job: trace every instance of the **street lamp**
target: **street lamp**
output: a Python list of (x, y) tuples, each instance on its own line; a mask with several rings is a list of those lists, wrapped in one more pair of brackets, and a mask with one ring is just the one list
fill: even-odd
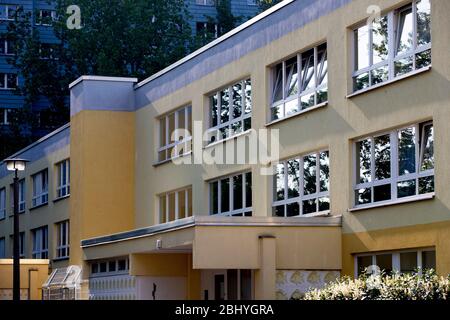
[(14, 222), (13, 245), (13, 300), (18, 301), (20, 300), (20, 261), (19, 220), (19, 184), (18, 171), (24, 171), (28, 160), (16, 158), (4, 160), (8, 171), (15, 171), (14, 182)]

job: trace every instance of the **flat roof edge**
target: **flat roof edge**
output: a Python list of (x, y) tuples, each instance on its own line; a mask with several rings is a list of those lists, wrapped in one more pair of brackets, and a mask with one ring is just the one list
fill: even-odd
[(130, 82), (137, 83), (138, 79), (137, 78), (129, 77), (117, 77), (101, 76), (83, 75), (85, 76), (81, 76), (77, 79), (71, 83), (69, 85), (69, 89), (71, 89), (83, 81), (101, 81), (120, 82)]

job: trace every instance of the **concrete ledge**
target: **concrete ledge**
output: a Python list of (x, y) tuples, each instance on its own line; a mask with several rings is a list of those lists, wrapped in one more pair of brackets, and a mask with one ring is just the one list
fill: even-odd
[[(20, 262), (21, 265), (47, 265), (49, 264), (49, 260), (47, 259), (21, 259)], [(13, 265), (13, 259), (0, 259), (0, 265)]]

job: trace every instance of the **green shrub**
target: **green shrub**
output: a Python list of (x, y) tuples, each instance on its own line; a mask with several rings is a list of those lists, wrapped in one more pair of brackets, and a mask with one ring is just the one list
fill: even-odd
[(384, 274), (368, 276), (364, 275), (355, 280), (348, 277), (344, 277), (322, 289), (315, 289), (307, 293), (304, 298), (306, 300), (446, 300), (450, 294), (450, 277), (445, 278), (437, 275), (433, 270), (422, 273), (402, 274), (395, 273), (391, 275)]

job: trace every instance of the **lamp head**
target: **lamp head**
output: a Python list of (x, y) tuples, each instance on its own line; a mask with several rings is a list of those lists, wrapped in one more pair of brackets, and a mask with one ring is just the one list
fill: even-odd
[(29, 160), (17, 158), (13, 158), (9, 159), (3, 160), (6, 165), (8, 171), (24, 171), (26, 167), (26, 163), (30, 161)]

